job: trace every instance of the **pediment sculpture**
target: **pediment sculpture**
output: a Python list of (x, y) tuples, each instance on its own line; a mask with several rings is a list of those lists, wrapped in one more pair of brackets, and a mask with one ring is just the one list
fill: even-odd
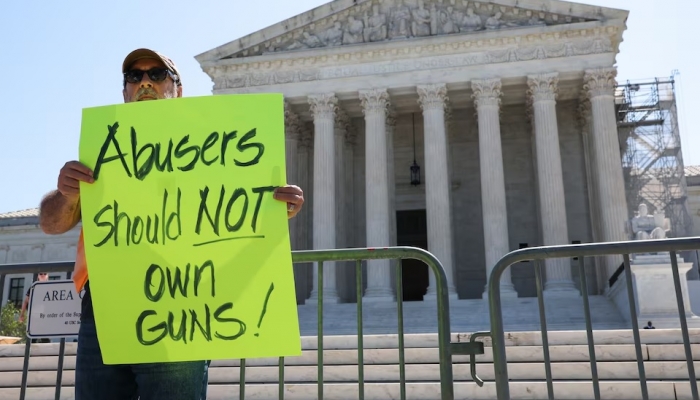
[[(357, 6), (343, 12), (340, 17), (336, 16), (287, 33), (269, 42), (261, 53), (320, 48), (441, 35), (445, 35), (483, 31), (570, 23), (573, 17), (541, 11), (502, 6), (477, 1), (459, 0), (389, 0), (384, 2), (368, 2)], [(577, 18), (581, 21), (588, 21), (584, 18)]]

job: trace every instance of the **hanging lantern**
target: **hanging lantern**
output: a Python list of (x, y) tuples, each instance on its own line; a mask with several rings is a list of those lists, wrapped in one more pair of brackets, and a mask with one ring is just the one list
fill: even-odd
[(416, 155), (415, 132), (415, 114), (412, 114), (413, 141), (413, 146), (414, 158), (413, 163), (410, 167), (410, 182), (412, 186), (420, 185), (421, 181), (420, 172), (420, 167), (416, 161)]

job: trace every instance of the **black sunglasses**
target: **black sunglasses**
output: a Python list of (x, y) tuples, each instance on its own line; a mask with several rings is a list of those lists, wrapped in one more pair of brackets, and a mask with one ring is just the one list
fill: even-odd
[(134, 84), (140, 83), (142, 79), (144, 74), (147, 74), (150, 80), (154, 82), (160, 82), (165, 80), (169, 75), (177, 84), (177, 76), (169, 70), (165, 68), (153, 68), (146, 71), (136, 69), (125, 72), (124, 75), (125, 81)]

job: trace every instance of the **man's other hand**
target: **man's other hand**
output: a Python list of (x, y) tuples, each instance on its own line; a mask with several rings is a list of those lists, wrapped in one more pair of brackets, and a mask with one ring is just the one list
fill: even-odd
[(77, 161), (68, 161), (59, 172), (57, 190), (64, 196), (70, 198), (76, 198), (79, 196), (80, 182), (93, 183), (94, 181), (92, 176), (93, 172), (89, 168)]
[(302, 189), (297, 186), (293, 185), (288, 185), (276, 188), (274, 192), (274, 197), (276, 200), (286, 202), (287, 206), (288, 218), (292, 218), (298, 214), (301, 209), (304, 202), (303, 192)]

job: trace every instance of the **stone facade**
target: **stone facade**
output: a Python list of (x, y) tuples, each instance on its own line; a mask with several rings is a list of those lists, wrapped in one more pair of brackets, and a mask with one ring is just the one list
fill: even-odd
[[(451, 297), (482, 298), (490, 269), (503, 254), (521, 247), (625, 239), (626, 208), (614, 106), (615, 61), (628, 12), (560, 1), (370, 0), (337, 0), (196, 56), (203, 70), (212, 78), (214, 94), (282, 92), (286, 100), (288, 144), (301, 150), (289, 159), (290, 181), (303, 185), (308, 201), (304, 217), (292, 224), (293, 243), (297, 249), (379, 246), (407, 243), (407, 233), (396, 229), (407, 218), (424, 229), (409, 240), (421, 243), (441, 260), (448, 276)], [(551, 294), (578, 297), (578, 274), (571, 260), (547, 260), (545, 289)], [(355, 302), (354, 269), (340, 264), (324, 271), (325, 298), (332, 302)], [(387, 263), (372, 262), (366, 270), (364, 298), (368, 301), (394, 300), (395, 283)], [(532, 265), (523, 262), (500, 278), (504, 295), (526, 297), (536, 295)], [(620, 260), (612, 256), (588, 267), (589, 293), (601, 294)], [(297, 266), (298, 302), (315, 301), (315, 270)], [(420, 280), (418, 298), (435, 298), (434, 281), (414, 271), (408, 279)], [(410, 169), (414, 156), (421, 169), (421, 185), (410, 185)]]
[[(0, 265), (9, 264), (14, 264), (71, 261), (75, 260), (77, 240), (79, 233), (79, 227), (63, 235), (49, 236), (40, 231), (38, 224), (38, 211), (34, 209), (19, 212), (0, 214)], [(9, 274), (4, 277), (0, 305), (6, 304), (13, 294), (11, 289), (15, 287), (15, 291), (21, 291), (21, 301), (32, 283), (33, 274)], [(49, 279), (66, 279), (66, 273), (49, 273)]]

